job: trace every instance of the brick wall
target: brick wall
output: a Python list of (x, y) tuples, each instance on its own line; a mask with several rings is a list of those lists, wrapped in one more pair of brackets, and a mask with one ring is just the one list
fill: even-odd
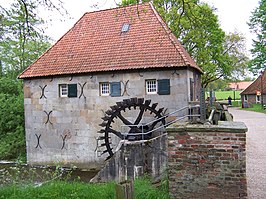
[(168, 128), (168, 148), (169, 188), (170, 195), (174, 198), (194, 198), (201, 199), (216, 198), (214, 199), (247, 198), (246, 168), (246, 156), (245, 154), (246, 134), (247, 129), (244, 123), (236, 122), (224, 122), (219, 125), (187, 125), (181, 126), (173, 125)]

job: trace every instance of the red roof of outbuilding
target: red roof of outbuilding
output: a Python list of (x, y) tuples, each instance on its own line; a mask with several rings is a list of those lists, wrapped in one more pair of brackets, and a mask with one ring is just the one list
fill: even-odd
[[(264, 94), (266, 93), (266, 70), (264, 70), (262, 74), (251, 84), (243, 91), (242, 90), (241, 95), (246, 95), (250, 94), (253, 95), (255, 94), (256, 96), (257, 91), (259, 91)], [(262, 90), (263, 88), (263, 92)]]
[(233, 82), (229, 83), (228, 87), (231, 89), (238, 90), (243, 90), (247, 88), (252, 82), (253, 81), (245, 81), (241, 82)]
[[(68, 32), (37, 60), (20, 74), (18, 78), (25, 78), (49, 76), (69, 74), (71, 75), (75, 74), (108, 71), (170, 67), (181, 67), (186, 66), (194, 68), (201, 72), (201, 70), (185, 50), (165, 24), (162, 19), (151, 4), (147, 4), (137, 5), (112, 9), (87, 13), (84, 14)], [(130, 24), (128, 32), (121, 32), (122, 24)]]

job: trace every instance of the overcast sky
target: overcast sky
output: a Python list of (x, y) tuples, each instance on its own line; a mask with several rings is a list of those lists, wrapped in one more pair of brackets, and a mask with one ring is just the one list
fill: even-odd
[[(203, 0), (213, 7), (217, 8), (216, 14), (218, 15), (220, 23), (222, 28), (226, 33), (233, 32), (236, 30), (242, 33), (246, 37), (247, 41), (247, 49), (251, 48), (252, 39), (253, 36), (250, 32), (247, 23), (252, 12), (258, 5), (259, 0)], [(117, 2), (121, 0), (61, 0), (64, 2), (64, 6), (69, 13), (71, 19), (67, 18), (62, 22), (62, 16), (56, 16), (54, 12), (50, 17), (53, 18), (53, 23), (49, 24), (45, 32), (52, 37), (56, 41), (68, 31), (80, 17), (82, 17), (85, 12), (89, 12), (99, 10), (115, 7)], [(1, 6), (15, 0), (0, 0)], [(42, 16), (47, 18), (47, 14), (45, 11)], [(98, 5), (98, 8), (97, 8), (93, 5)], [(53, 0), (54, 2), (57, 0)]]
[[(242, 33), (246, 37), (247, 41), (247, 49), (251, 49), (252, 37), (253, 37), (249, 30), (247, 23), (252, 12), (258, 5), (259, 0), (203, 0), (210, 5), (217, 8), (216, 14), (218, 15), (221, 26), (223, 30), (227, 33), (237, 31)], [(79, 18), (86, 12), (105, 9), (115, 7), (115, 2), (119, 2), (119, 0), (63, 0), (65, 7), (69, 13), (72, 19), (68, 19), (64, 21), (55, 20), (53, 24), (47, 29), (47, 32), (53, 39), (58, 40), (66, 31), (70, 29)], [(98, 8), (96, 8), (92, 5), (95, 5), (98, 4)]]
[(255, 36), (250, 33), (249, 27), (247, 24), (251, 15), (251, 12), (255, 10), (254, 9), (258, 7), (259, 0), (203, 0), (206, 2), (210, 5), (216, 8), (217, 8), (217, 10), (216, 14), (218, 15), (220, 23), (222, 28), (226, 33), (233, 32), (236, 30), (240, 32), (246, 37), (247, 41), (247, 48), (250, 49), (251, 47), (252, 40)]

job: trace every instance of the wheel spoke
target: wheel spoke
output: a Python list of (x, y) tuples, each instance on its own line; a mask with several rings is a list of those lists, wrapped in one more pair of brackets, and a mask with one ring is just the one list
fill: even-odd
[(114, 134), (120, 138), (120, 139), (124, 139), (124, 136), (120, 133), (122, 132), (119, 132), (113, 129), (109, 128), (108, 127), (107, 131)]
[(135, 126), (134, 127), (133, 126), (129, 132), (130, 133), (142, 133), (142, 130), (139, 128)]
[(145, 109), (142, 107), (141, 108), (141, 109), (136, 120), (135, 119), (134, 125), (138, 125), (139, 124), (141, 120)]
[(157, 120), (153, 122), (149, 127), (148, 131), (149, 131), (153, 130), (156, 125), (160, 122), (161, 122), (161, 120)]
[(133, 124), (122, 116), (120, 112), (118, 115), (117, 113), (117, 115), (124, 124), (129, 126), (131, 129), (131, 127)]
[[(105, 128), (99, 131), (100, 133), (105, 134), (99, 138), (101, 142), (105, 141), (100, 145), (106, 147), (106, 150), (102, 153), (110, 153), (107, 159), (114, 156), (113, 147), (118, 144), (119, 139), (123, 140), (124, 139), (136, 139), (134, 140), (148, 139), (152, 136), (152, 132), (142, 135), (142, 133), (146, 133), (155, 129), (160, 123), (165, 124), (165, 121), (161, 114), (164, 109), (162, 108), (157, 111), (156, 108), (158, 103), (151, 104), (151, 100), (144, 100), (144, 98), (132, 98), (130, 99), (126, 99), (121, 102), (116, 102), (116, 105), (110, 106), (109, 110), (105, 111), (105, 115), (106, 116), (102, 117), (103, 122), (99, 125)], [(140, 125), (142, 122), (146, 116), (146, 112), (150, 112), (151, 117), (147, 115), (147, 120), (153, 117), (156, 118), (162, 118), (155, 121), (149, 123), (149, 125)], [(126, 127), (127, 134), (125, 134), (120, 130), (118, 125), (125, 125)], [(124, 115), (122, 114), (122, 110), (123, 112), (129, 111), (131, 113)], [(117, 135), (117, 139), (111, 139), (116, 137)]]

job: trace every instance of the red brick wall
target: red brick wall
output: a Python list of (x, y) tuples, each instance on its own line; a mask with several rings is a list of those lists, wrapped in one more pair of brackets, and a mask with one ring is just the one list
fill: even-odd
[(245, 132), (247, 131), (246, 126), (242, 123), (230, 122), (232, 123), (225, 122), (224, 124), (215, 126), (213, 125), (198, 125), (176, 126), (172, 126), (167, 129), (168, 133), (168, 151), (169, 187), (170, 195), (174, 198), (190, 198), (204, 199), (213, 198), (218, 199), (243, 198), (247, 198), (246, 169), (246, 159), (245, 152), (246, 136)]

